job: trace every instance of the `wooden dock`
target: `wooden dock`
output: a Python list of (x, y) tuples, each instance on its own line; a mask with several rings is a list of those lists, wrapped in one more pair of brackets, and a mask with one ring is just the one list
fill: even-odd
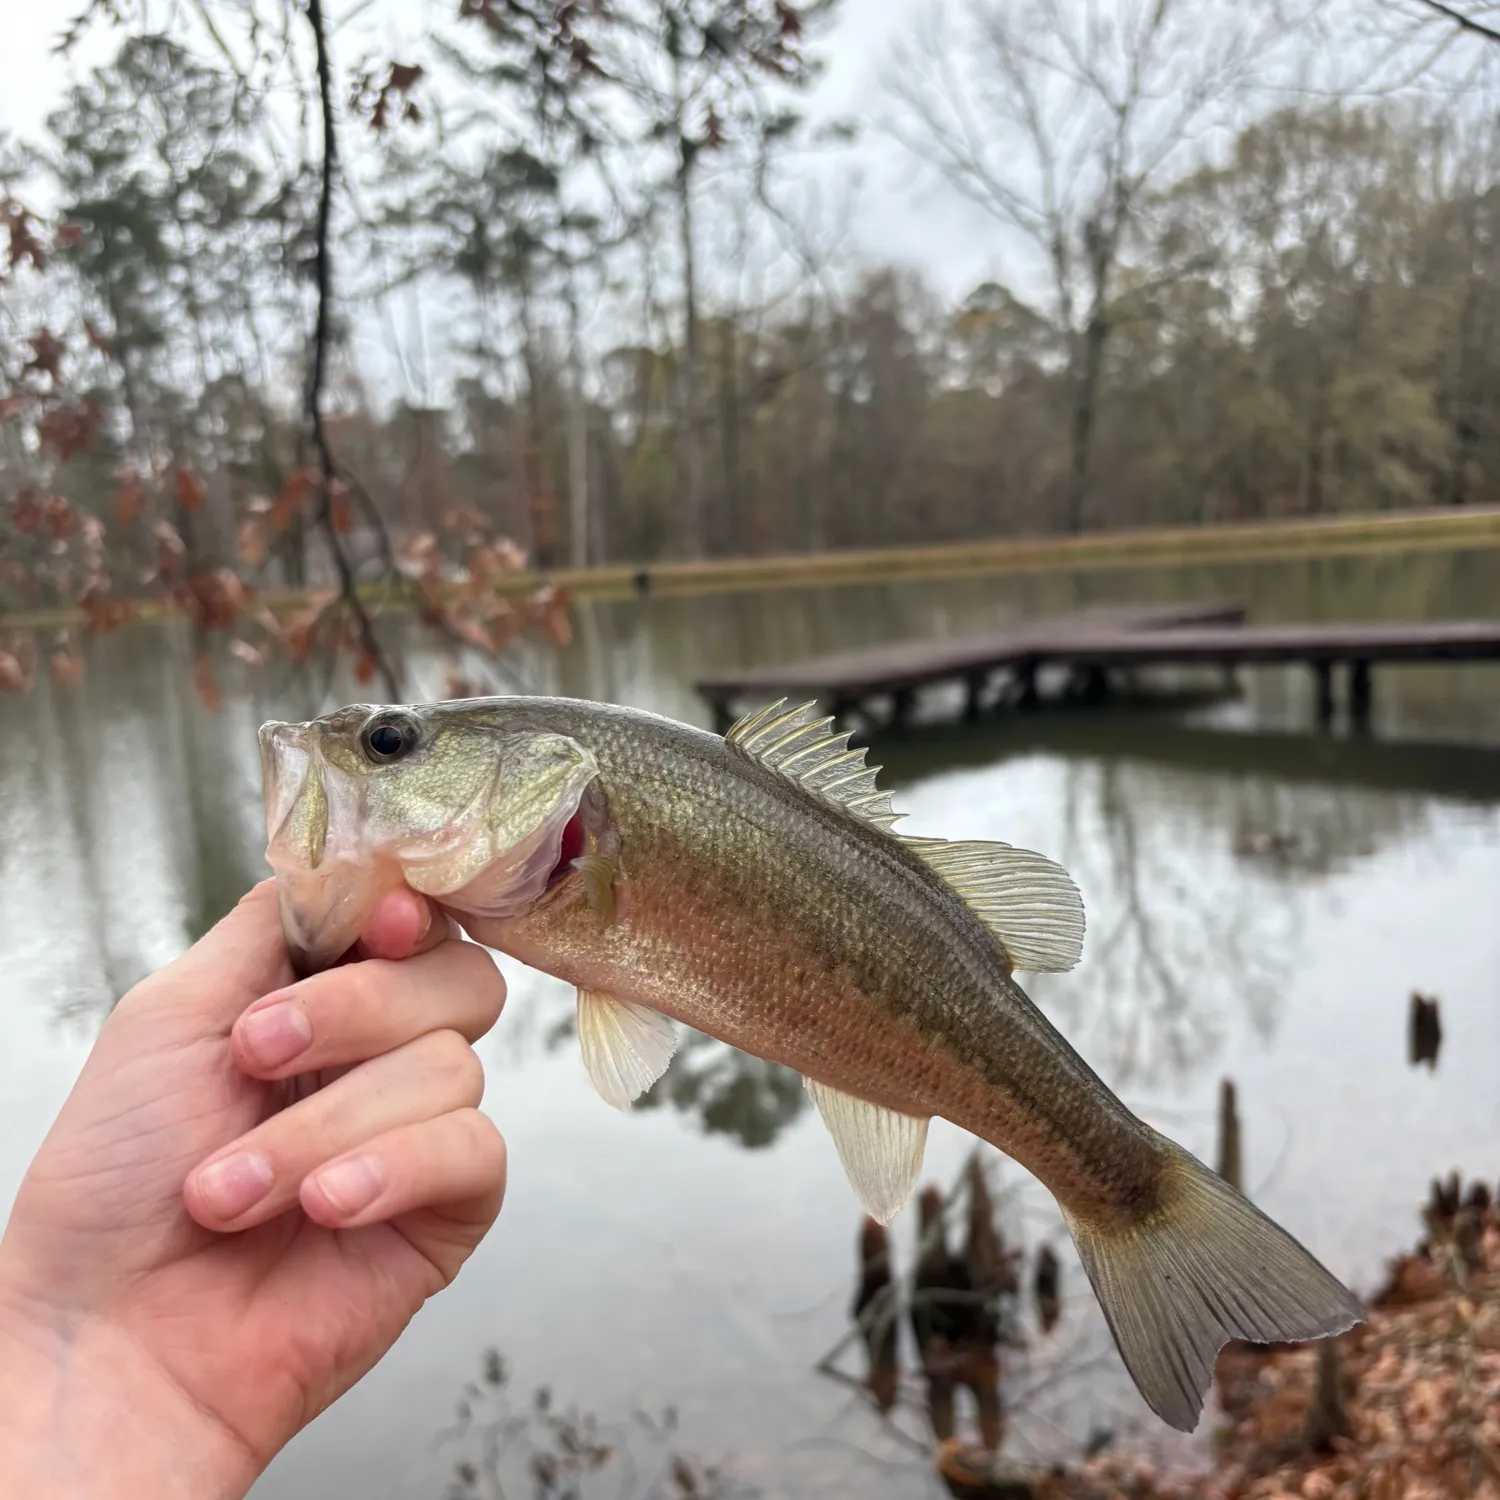
[(1342, 665), (1348, 672), (1348, 709), (1353, 722), (1367, 722), (1371, 703), (1371, 669), (1375, 664), (1500, 661), (1500, 619), (1242, 626), (1243, 612), (1234, 606), (1210, 603), (1154, 611), (1125, 609), (1039, 617), (1007, 631), (958, 639), (901, 643), (725, 674), (697, 685), (721, 725), (731, 722), (737, 708), (782, 696), (818, 699), (837, 715), (868, 707), (872, 699), (889, 699), (886, 723), (908, 719), (918, 690), (941, 682), (963, 684), (968, 717), (978, 717), (998, 679), (998, 701), (1025, 708), (1039, 701), (1039, 674), (1048, 668), (1061, 669), (1070, 692), (1096, 698), (1106, 695), (1111, 672), (1151, 666), (1216, 667), (1228, 674), (1241, 665), (1298, 663), (1314, 672), (1319, 722), (1328, 722), (1334, 713), (1334, 671)]

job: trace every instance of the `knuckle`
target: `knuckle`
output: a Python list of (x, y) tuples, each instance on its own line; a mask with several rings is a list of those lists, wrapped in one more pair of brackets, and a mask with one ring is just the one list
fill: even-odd
[(454, 1095), (471, 1103), (477, 1103), (483, 1092), (484, 1080), (482, 1064), (465, 1037), (455, 1030), (442, 1030), (429, 1034), (427, 1039), (428, 1063), (434, 1073)]

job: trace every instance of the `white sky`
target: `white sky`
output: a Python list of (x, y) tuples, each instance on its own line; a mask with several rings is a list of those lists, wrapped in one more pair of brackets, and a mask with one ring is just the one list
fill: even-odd
[[(946, 296), (959, 296), (987, 277), (1002, 273), (1000, 231), (976, 208), (926, 177), (903, 150), (871, 126), (882, 109), (880, 78), (895, 37), (921, 22), (933, 0), (844, 0), (833, 26), (822, 32), (812, 48), (828, 62), (827, 72), (806, 104), (814, 115), (853, 117), (862, 123), (862, 141), (847, 153), (850, 168), (860, 175), (856, 217), (848, 232), (853, 246), (871, 263), (912, 265)], [(0, 130), (35, 136), (71, 81), (113, 53), (120, 35), (107, 24), (98, 25), (74, 55), (65, 60), (51, 52), (57, 34), (86, 0), (34, 1), (7, 6), (4, 43), (6, 66), (0, 97)], [(336, 5), (334, 13), (358, 11), (358, 20), (341, 27), (334, 37), (335, 62), (346, 73), (367, 49), (387, 57), (409, 55), (427, 16), (450, 17), (457, 2), (375, 0), (369, 4)], [(162, 29), (171, 11), (158, 0), (148, 12), (153, 25)]]

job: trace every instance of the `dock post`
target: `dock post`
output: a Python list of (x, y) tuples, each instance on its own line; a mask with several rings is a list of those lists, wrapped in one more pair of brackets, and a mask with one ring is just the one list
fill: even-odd
[(1366, 660), (1354, 660), (1349, 665), (1348, 705), (1351, 724), (1361, 728), (1367, 727), (1370, 721), (1372, 701), (1371, 664)]
[(891, 727), (904, 727), (910, 723), (915, 705), (916, 695), (912, 688), (900, 688), (892, 693)]
[(1319, 660), (1312, 663), (1315, 679), (1316, 717), (1319, 727), (1326, 727), (1331, 724), (1334, 712), (1333, 677), (1333, 663), (1326, 660)]
[(721, 697), (715, 696), (712, 701), (711, 708), (715, 733), (722, 735), (732, 726), (733, 719), (728, 702)]
[(1017, 706), (1023, 708), (1035, 708), (1038, 702), (1037, 677), (1037, 667), (1034, 661), (1024, 661), (1016, 664), (1015, 671), (1015, 679), (1018, 689)]
[(982, 716), (982, 707), (981, 698), (988, 680), (988, 673), (978, 673), (969, 676), (965, 683), (965, 698), (964, 717), (967, 722), (976, 722)]

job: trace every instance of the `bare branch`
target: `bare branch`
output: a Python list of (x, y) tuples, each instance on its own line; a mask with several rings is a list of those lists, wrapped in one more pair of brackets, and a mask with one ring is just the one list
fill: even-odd
[(333, 505), (336, 486), (341, 482), (326, 431), (322, 405), (330, 332), (332, 281), (329, 241), (334, 179), (338, 169), (337, 135), (332, 85), (332, 69), (321, 0), (307, 0), (307, 17), (315, 39), (317, 76), (322, 128), (322, 165), (315, 235), (314, 273), (316, 292), (316, 317), (305, 397), (304, 413), (318, 455), (322, 491), (316, 520), (327, 542), (339, 579), (342, 603), (355, 622), (364, 658), (376, 666), (388, 699), (395, 702), (401, 696), (396, 674), (375, 633), (372, 620), (357, 591), (354, 570), (335, 520)]

